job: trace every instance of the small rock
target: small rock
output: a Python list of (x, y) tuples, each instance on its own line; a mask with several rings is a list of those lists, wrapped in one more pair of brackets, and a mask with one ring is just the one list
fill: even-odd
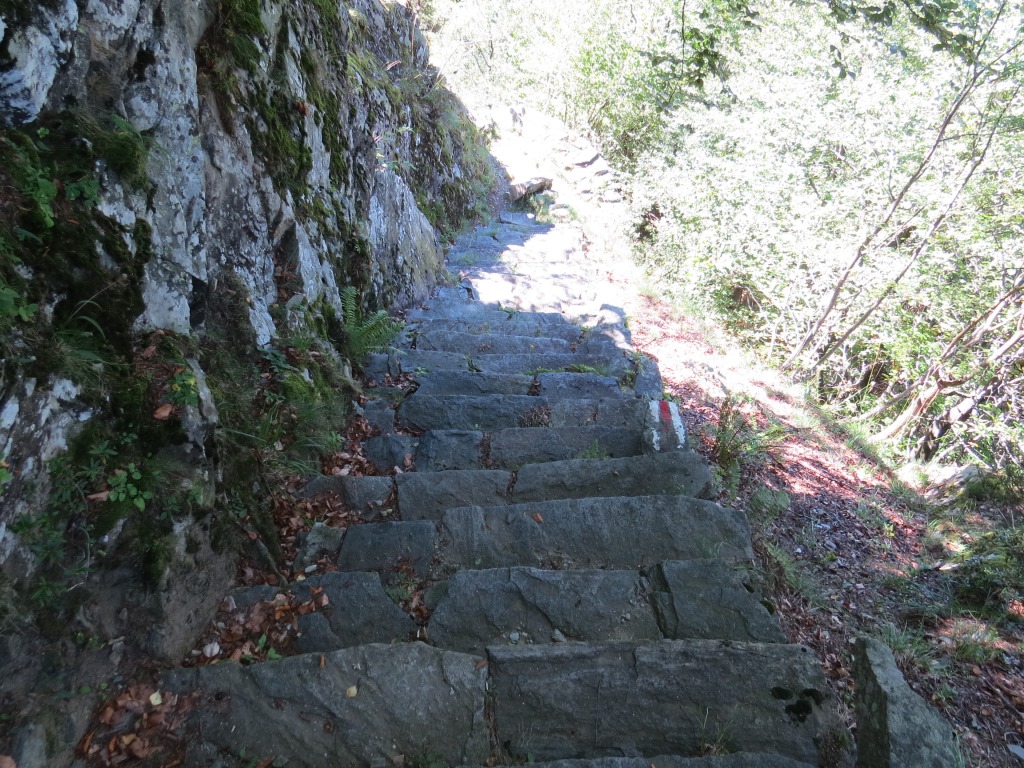
[(551, 638), (553, 642), (558, 643), (566, 642), (568, 640), (560, 630), (556, 629), (552, 633)]
[(509, 640), (513, 645), (519, 642), (521, 636), (519, 632), (512, 632), (509, 636)]

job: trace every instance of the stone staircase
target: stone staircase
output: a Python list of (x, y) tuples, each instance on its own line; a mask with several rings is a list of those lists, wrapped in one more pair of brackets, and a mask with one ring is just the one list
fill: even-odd
[[(323, 589), (330, 608), (300, 617), (294, 657), (247, 666), (228, 664), (172, 672), (164, 683), (172, 690), (196, 694), (187, 765), (412, 766), (498, 765), (531, 762), (555, 766), (769, 768), (827, 765), (837, 722), (817, 657), (806, 647), (787, 644), (776, 620), (752, 587), (750, 534), (742, 513), (711, 502), (711, 474), (702, 458), (689, 449), (675, 405), (664, 401), (655, 365), (632, 353), (623, 313), (604, 295), (575, 227), (542, 225), (512, 213), (496, 226), (466, 235), (449, 256), (450, 267), (462, 271), (462, 282), (413, 312), (397, 350), (373, 358), (366, 373), (380, 384), (364, 415), (381, 433), (366, 444), (367, 455), (382, 468), (416, 466), (392, 477), (318, 478), (304, 492), (335, 494), (368, 521), (344, 532), (313, 529), (306, 543), (307, 555), (336, 557), (337, 569), (292, 586), (301, 601)], [(411, 584), (424, 585), (429, 621), (417, 623), (392, 600)], [(412, 376), (419, 387), (408, 397), (387, 385), (398, 376)]]

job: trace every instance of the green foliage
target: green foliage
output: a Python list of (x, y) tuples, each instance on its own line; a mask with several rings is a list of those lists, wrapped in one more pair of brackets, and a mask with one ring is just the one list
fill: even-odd
[(6, 455), (0, 452), (0, 492), (2, 492), (3, 487), (7, 485), (14, 477), (6, 460)]
[(820, 606), (824, 603), (819, 586), (805, 570), (786, 550), (772, 542), (765, 541), (763, 545), (767, 556), (766, 568), (770, 591), (774, 592), (783, 589), (791, 590), (799, 595), (810, 604)]
[(358, 300), (358, 292), (354, 286), (349, 286), (341, 291), (343, 315), (342, 332), (339, 347), (341, 353), (355, 365), (360, 365), (369, 353), (386, 347), (405, 326), (399, 321), (391, 318), (385, 310), (378, 310), (368, 316), (364, 314)]
[(767, 487), (763, 487), (754, 492), (748, 503), (749, 512), (754, 516), (769, 523), (790, 508), (790, 495), (784, 491), (776, 490)]
[(781, 426), (773, 424), (764, 429), (758, 429), (756, 423), (743, 411), (743, 402), (731, 396), (726, 396), (719, 409), (718, 421), (707, 430), (710, 445), (711, 457), (715, 464), (713, 470), (723, 489), (733, 497), (739, 489), (743, 466), (757, 465), (766, 460), (774, 449), (786, 439), (787, 433)]
[(197, 407), (199, 403), (199, 395), (197, 382), (194, 374), (191, 369), (187, 368), (177, 373), (168, 384), (167, 400), (175, 407), (190, 406)]
[(595, 441), (578, 457), (582, 459), (603, 459), (610, 458), (610, 454), (602, 447), (599, 440), (595, 439)]
[(955, 572), (955, 595), (960, 602), (974, 608), (1004, 609), (1010, 600), (1024, 598), (1024, 527), (1007, 527), (979, 535), (972, 542), (969, 548), (958, 558), (962, 566)]

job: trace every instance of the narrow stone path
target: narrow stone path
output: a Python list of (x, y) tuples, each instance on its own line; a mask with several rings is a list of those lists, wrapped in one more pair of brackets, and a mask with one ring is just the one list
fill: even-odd
[[(348, 529), (342, 541), (316, 529), (309, 535), (337, 558), (338, 570), (308, 579), (293, 589), (328, 597), (328, 609), (299, 617), (298, 656), (247, 666), (228, 664), (171, 672), (167, 688), (198, 697), (189, 728), (189, 765), (385, 766), (499, 765), (529, 762), (563, 766), (785, 768), (826, 764), (835, 729), (832, 701), (813, 652), (786, 643), (777, 622), (752, 586), (750, 534), (741, 512), (712, 503), (710, 469), (688, 446), (676, 406), (663, 400), (656, 366), (632, 352), (626, 318), (588, 260), (578, 226), (540, 224), (523, 214), (507, 214), (462, 238), (448, 257), (460, 280), (408, 315), (408, 328), (393, 353), (375, 356), (367, 373), (380, 384), (364, 415), (380, 432), (365, 448), (378, 466), (416, 466), (393, 477), (319, 478), (305, 493), (332, 492), (371, 521)], [(412, 583), (431, 585), (425, 594), (429, 620), (418, 624), (396, 604)], [(397, 377), (412, 376), (419, 386), (410, 396), (388, 386)]]

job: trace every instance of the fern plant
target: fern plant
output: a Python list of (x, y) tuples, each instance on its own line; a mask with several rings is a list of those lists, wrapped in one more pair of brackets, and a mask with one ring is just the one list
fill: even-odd
[(386, 347), (403, 328), (403, 323), (389, 316), (385, 310), (378, 310), (372, 314), (366, 316), (359, 305), (356, 287), (350, 286), (342, 290), (341, 295), (343, 314), (342, 338), (339, 351), (355, 365), (360, 365), (369, 353)]

